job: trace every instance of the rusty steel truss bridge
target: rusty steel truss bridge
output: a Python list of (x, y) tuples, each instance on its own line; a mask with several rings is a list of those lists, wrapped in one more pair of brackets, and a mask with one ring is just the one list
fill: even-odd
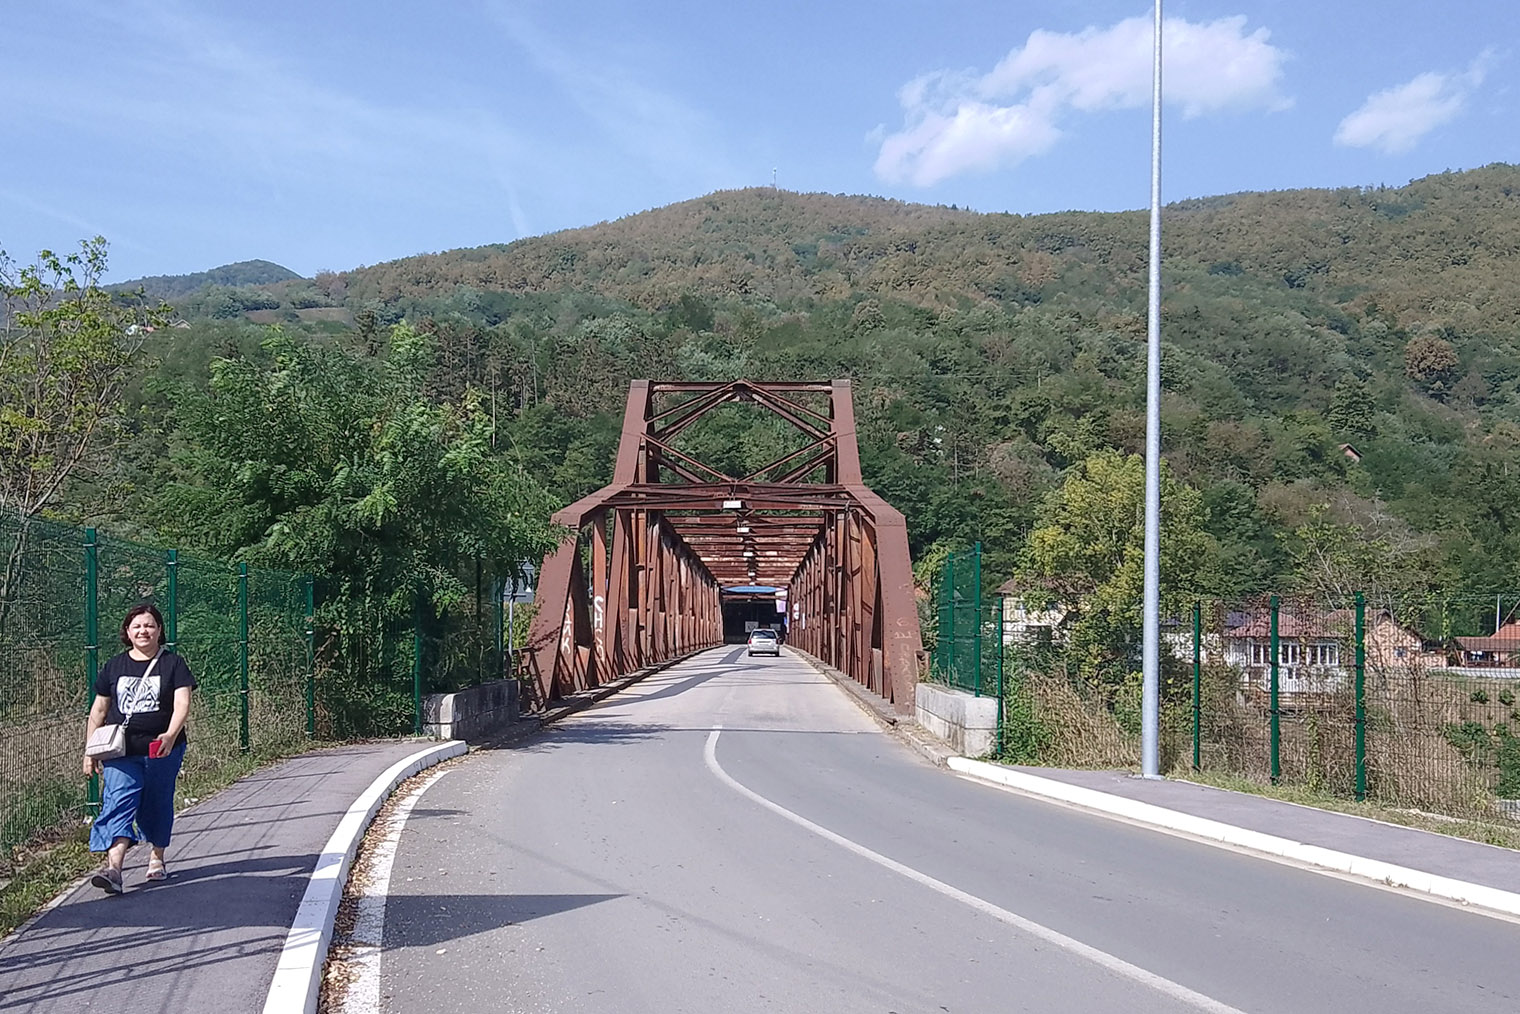
[[(688, 383), (633, 380), (630, 385), (612, 483), (555, 514), (554, 521), (570, 533), (542, 565), (525, 663), (541, 700), (550, 701), (725, 642), (724, 610), (748, 589), (774, 588), (775, 610), (784, 617), (787, 643), (834, 667), (889, 701), (898, 713), (911, 713), (923, 652), (903, 515), (863, 485), (850, 381)], [(739, 477), (700, 460), (682, 435), (729, 403), (748, 405), (780, 418), (800, 435), (781, 456)]]

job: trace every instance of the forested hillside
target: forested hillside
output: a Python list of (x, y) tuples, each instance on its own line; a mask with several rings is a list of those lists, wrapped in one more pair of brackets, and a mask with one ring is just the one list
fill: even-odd
[[(235, 535), (192, 513), (184, 489), (230, 482), (212, 411), (200, 400), (228, 357), (272, 376), (299, 359), (289, 341), (343, 358), (350, 384), (394, 361), (390, 329), (404, 321), (429, 347), (425, 397), (484, 424), (492, 451), (565, 501), (606, 482), (629, 378), (855, 378), (867, 480), (907, 514), (916, 557), (927, 570), (946, 549), (982, 540), (994, 575), (1079, 595), (1128, 578), (1136, 475), (1123, 459), (1143, 448), (1146, 215), (1077, 213), (1023, 217), (865, 198), (752, 189), (712, 195), (584, 229), (260, 286), (204, 288), (175, 302), (192, 326), (155, 331), (146, 348), (156, 365), (134, 383), (126, 444), (103, 472), (73, 485), (53, 511), (77, 518), (109, 515), (232, 542), (266, 539), (279, 510), (241, 511)], [(1172, 594), (1242, 596), (1269, 590), (1520, 591), (1520, 285), (1520, 167), (1498, 165), (1423, 179), (1404, 187), (1241, 194), (1171, 205), (1165, 212), (1164, 447), (1169, 469), (1168, 538), (1188, 547), (1164, 577)], [(736, 411), (691, 437), (705, 454), (736, 465), (763, 462), (779, 437)], [(1030, 534), (1073, 525), (1106, 507), (1124, 524), (1106, 560), (1065, 558)], [(270, 322), (288, 337), (270, 346)]]
[(280, 265), (264, 260), (252, 260), (225, 265), (206, 271), (184, 275), (144, 277), (115, 285), (110, 288), (129, 290), (142, 289), (150, 297), (172, 300), (186, 297), (208, 286), (234, 287), (266, 285), (300, 278), (296, 273)]
[[(684, 295), (755, 301), (785, 310), (822, 300), (886, 298), (925, 308), (961, 307), (981, 300), (1125, 305), (1145, 280), (1146, 216), (1141, 214), (990, 215), (869, 198), (799, 194), (757, 189), (721, 193), (609, 223), (514, 243), (405, 259), (343, 275), (348, 300), (402, 301), (435, 298), (462, 286), (483, 291), (530, 292), (590, 291), (655, 311)], [(1332, 305), (1364, 311), (1371, 303), (1399, 317), (1399, 324), (1513, 328), (1520, 320), (1520, 292), (1507, 282), (1509, 261), (1520, 249), (1520, 167), (1496, 166), (1427, 178), (1400, 189), (1296, 191), (1229, 196), (1169, 206), (1165, 218), (1164, 252), (1177, 283), (1188, 286), (1194, 270), (1234, 282), (1211, 287), (1224, 295), (1287, 289)]]

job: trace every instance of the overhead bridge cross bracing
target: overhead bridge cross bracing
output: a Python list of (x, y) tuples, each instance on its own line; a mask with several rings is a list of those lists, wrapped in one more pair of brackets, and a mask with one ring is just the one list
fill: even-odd
[[(901, 713), (910, 712), (923, 654), (903, 515), (866, 487), (861, 474), (850, 381), (674, 383), (631, 381), (612, 482), (553, 516), (568, 534), (541, 568), (527, 662), (541, 699), (552, 700), (717, 644), (734, 635), (733, 610), (739, 598), (764, 600), (757, 615), (773, 618), (787, 641), (881, 695)], [(725, 453), (726, 466), (707, 461), (714, 440), (692, 437), (733, 402), (780, 421), (777, 455), (757, 467), (733, 468), (744, 455)]]

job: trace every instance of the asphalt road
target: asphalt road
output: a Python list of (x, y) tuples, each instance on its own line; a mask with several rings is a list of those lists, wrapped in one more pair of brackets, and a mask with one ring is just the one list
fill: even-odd
[(382, 1009), (400, 1014), (477, 1011), (633, 1012), (1242, 1011), (1254, 1012), (1512, 1012), (1520, 1008), (1520, 925), (1083, 814), (956, 777), (931, 765), (875, 726), (841, 690), (791, 656), (748, 659), (739, 648), (715, 651), (661, 673), (509, 750), (477, 752), (430, 788), (414, 808), (396, 856), (387, 904), (381, 976)]

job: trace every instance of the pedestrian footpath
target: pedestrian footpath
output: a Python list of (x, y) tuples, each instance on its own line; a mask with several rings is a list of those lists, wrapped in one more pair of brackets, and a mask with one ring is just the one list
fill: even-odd
[(1520, 918), (1520, 851), (1361, 817), (1178, 780), (1142, 778), (1123, 771), (1082, 771), (1000, 765), (955, 757), (945, 761), (952, 770), (1019, 791), (1205, 841), (1243, 849)]
[[(369, 819), (404, 775), (465, 751), (465, 743), (403, 738), (312, 751), (254, 772), (177, 816), (168, 858), (169, 880), (145, 882), (146, 846), (128, 853), (124, 895), (108, 897), (83, 878), (49, 908), (0, 943), (0, 1014), (73, 1014), (78, 1011), (237, 1014), (314, 1011), (334, 913), (353, 852)], [(679, 658), (563, 699), (482, 741), (484, 747), (503, 747), (675, 663)]]
[(391, 740), (319, 750), (261, 769), (177, 816), (173, 843), (168, 852), (169, 879), (155, 884), (143, 880), (147, 847), (134, 848), (127, 858), (124, 895), (108, 896), (85, 881), (66, 892), (59, 902), (0, 943), (0, 1012), (7, 1014), (72, 1014), (76, 1012), (209, 1012), (237, 1014), (262, 1010), (290, 931), (321, 854), (350, 808), (385, 771), (437, 743), (421, 740)]

